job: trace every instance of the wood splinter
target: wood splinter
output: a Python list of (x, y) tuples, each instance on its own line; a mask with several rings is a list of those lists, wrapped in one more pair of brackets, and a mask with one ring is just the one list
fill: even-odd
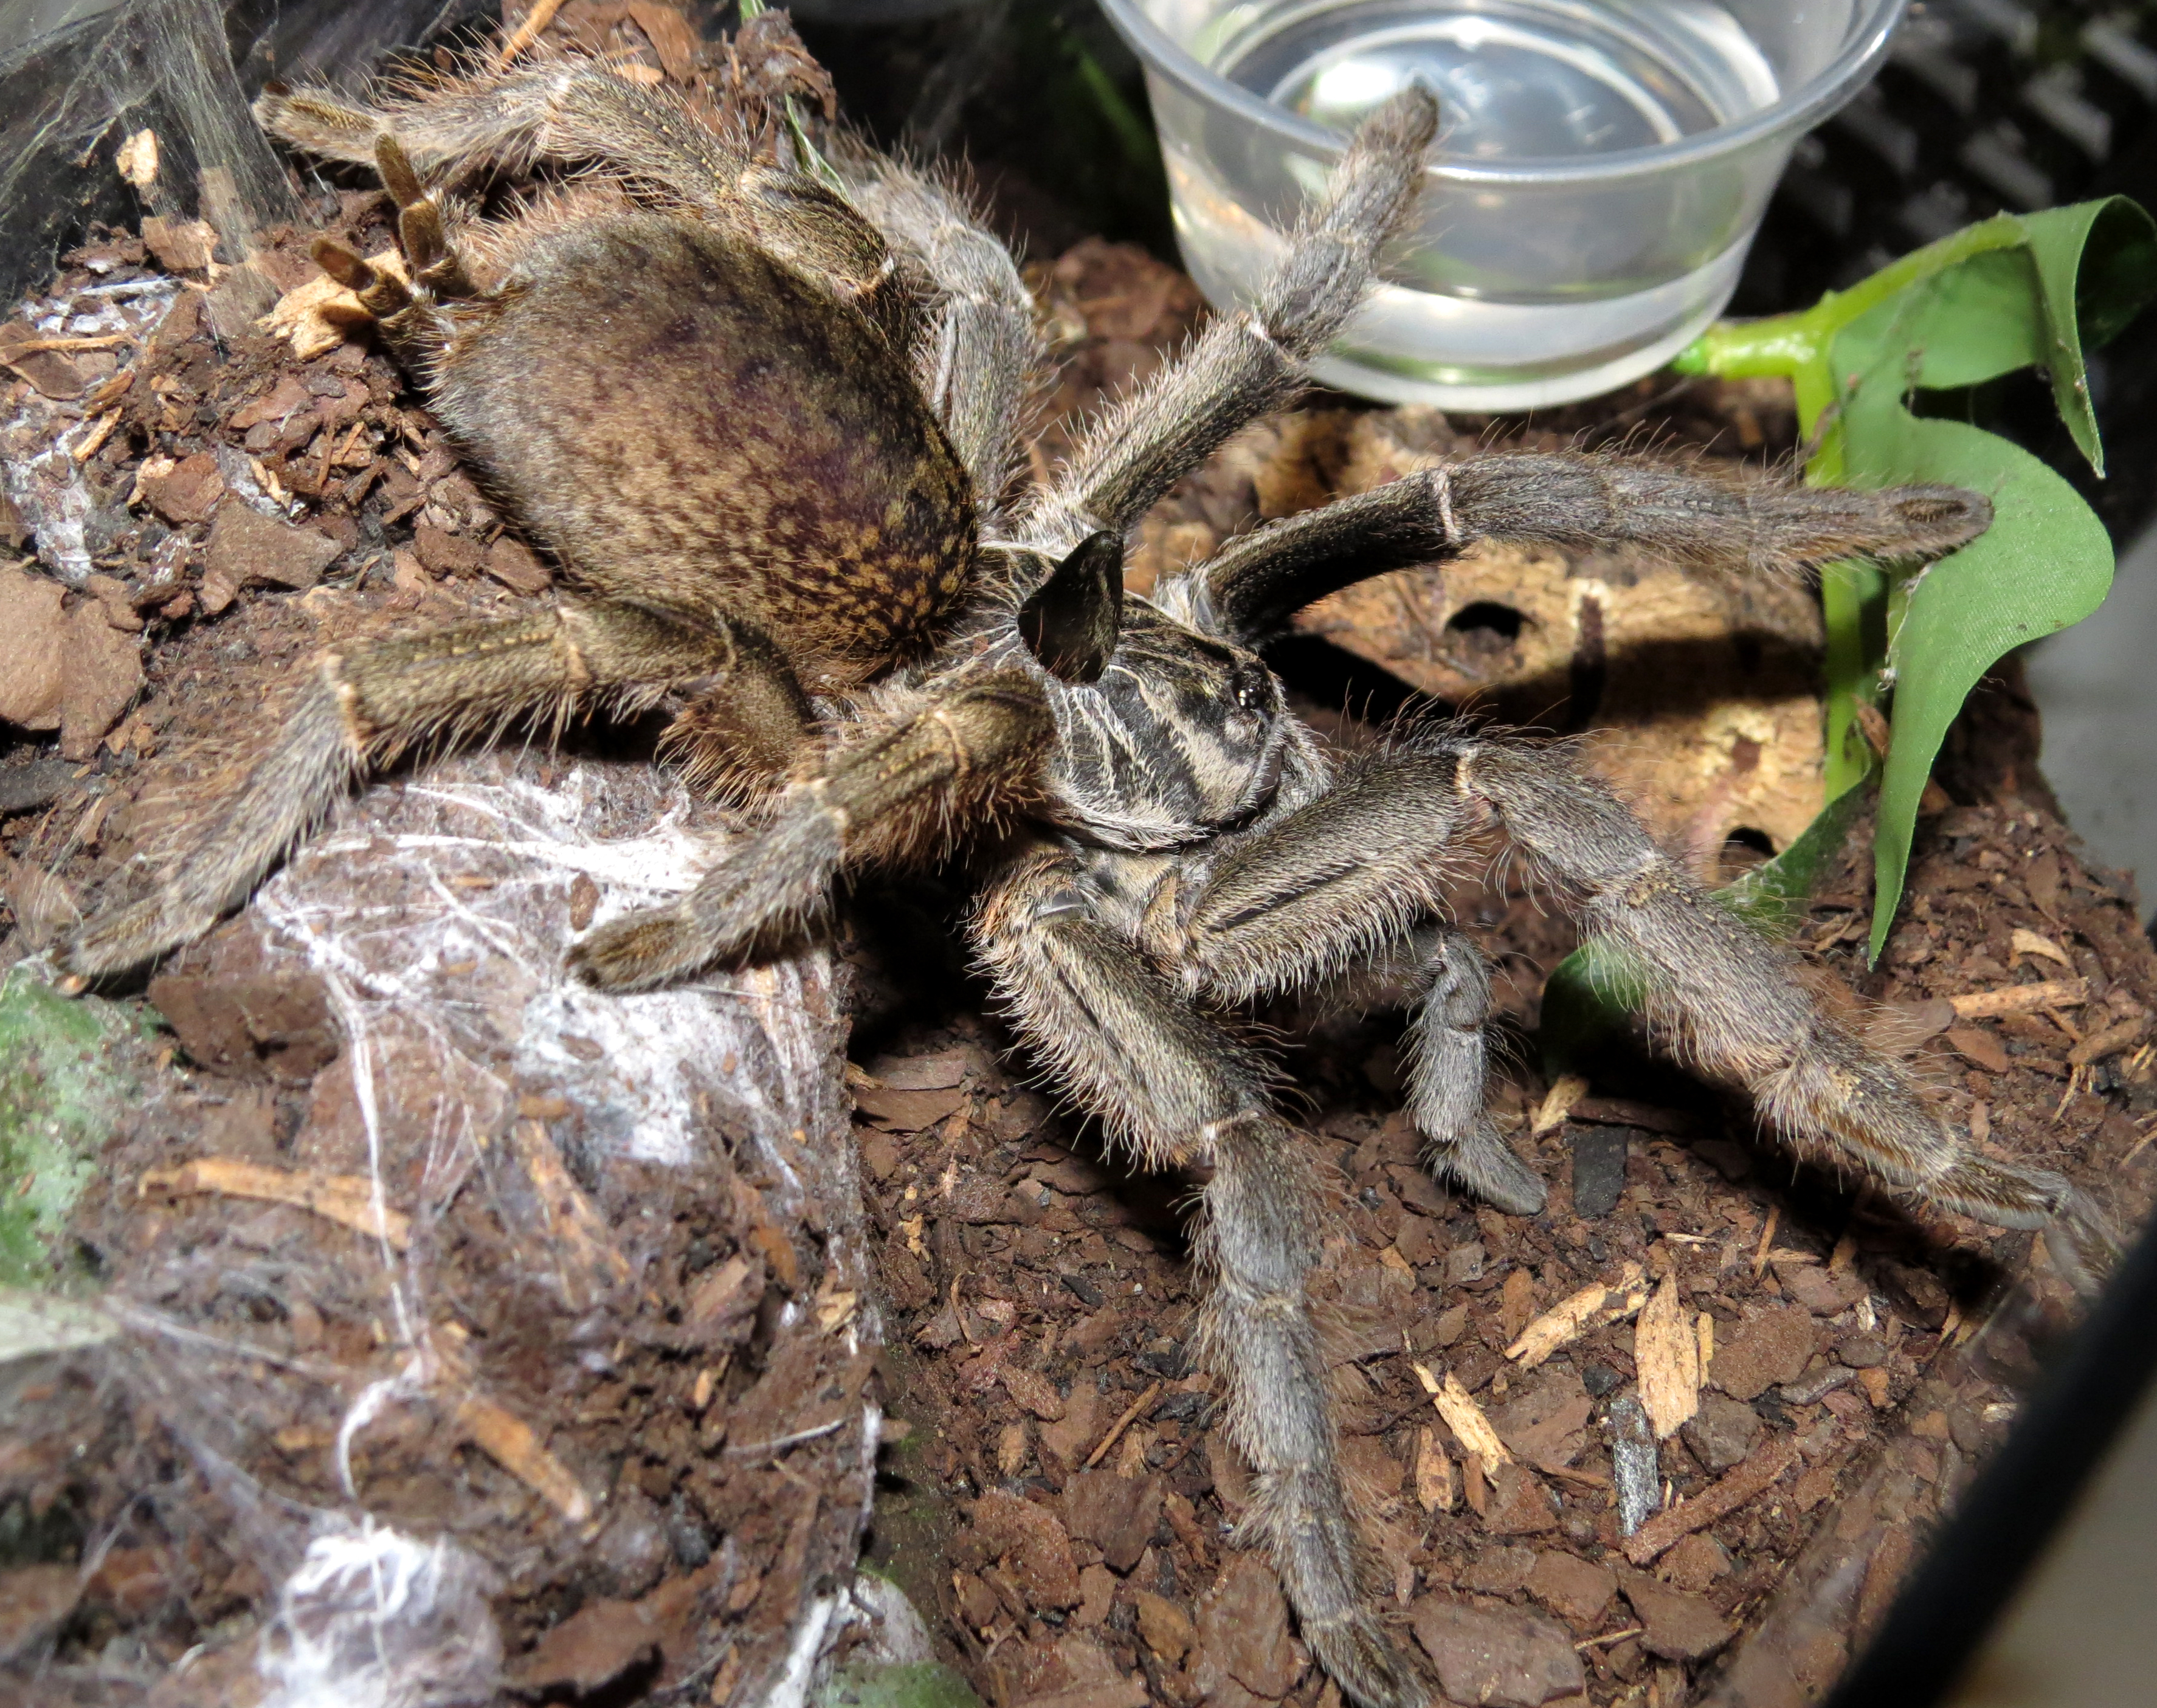
[(1645, 1271), (1638, 1263), (1627, 1263), (1613, 1282), (1593, 1284), (1576, 1292), (1529, 1323), (1504, 1352), (1508, 1359), (1519, 1361), (1524, 1370), (1533, 1370), (1558, 1350), (1593, 1328), (1620, 1321), (1639, 1311), (1647, 1302), (1650, 1292), (1643, 1284)]
[(1765, 1444), (1715, 1484), (1680, 1505), (1657, 1512), (1623, 1541), (1623, 1552), (1634, 1565), (1644, 1567), (1685, 1536), (1713, 1524), (1748, 1503), (1779, 1479), (1801, 1456), (1795, 1439), (1785, 1438)]
[(1118, 1418), (1084, 1462), (1083, 1469), (1091, 1469), (1096, 1466), (1125, 1432), (1156, 1398), (1162, 1390), (1163, 1383), (1157, 1380)]
[(1697, 1412), (1701, 1371), (1699, 1335), (1680, 1301), (1675, 1270), (1665, 1276), (1639, 1316), (1634, 1347), (1639, 1394), (1656, 1439), (1665, 1441)]
[(1431, 1399), (1440, 1417), (1464, 1450), (1486, 1467), (1514, 1462), (1511, 1454), (1479, 1405), (1450, 1371), (1441, 1381), (1426, 1366), (1412, 1362), (1411, 1368)]
[(411, 1235), (411, 1217), (377, 1203), (375, 1183), (368, 1176), (297, 1171), (229, 1158), (212, 1157), (144, 1173), (137, 1186), (140, 1196), (210, 1194), (292, 1205), (366, 1235), (380, 1238), (400, 1253), (409, 1248)]
[(573, 1178), (542, 1121), (525, 1117), (514, 1123), (512, 1139), (542, 1209), (565, 1296), (576, 1309), (595, 1301), (626, 1283), (632, 1272), (626, 1258), (615, 1245), (602, 1217)]
[(571, 1525), (582, 1525), (592, 1516), (593, 1508), (589, 1496), (565, 1465), (546, 1448), (531, 1427), (493, 1402), (471, 1396), (458, 1403), (456, 1420), (472, 1442), (509, 1473), (548, 1502)]
[(2036, 1012), (2051, 1008), (2085, 1006), (2088, 1000), (2088, 981), (2080, 977), (2009, 986), (1949, 998), (1959, 1019), (1987, 1018)]

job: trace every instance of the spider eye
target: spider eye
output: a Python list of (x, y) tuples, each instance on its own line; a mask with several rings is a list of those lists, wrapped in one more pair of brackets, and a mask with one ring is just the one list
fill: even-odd
[(1238, 666), (1232, 679), (1231, 693), (1239, 708), (1251, 713), (1269, 708), (1272, 700), (1267, 674), (1262, 667), (1249, 665)]

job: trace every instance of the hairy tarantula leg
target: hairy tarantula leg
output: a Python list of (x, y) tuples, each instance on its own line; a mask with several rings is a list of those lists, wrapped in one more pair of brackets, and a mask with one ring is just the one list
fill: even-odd
[(1346, 759), (1324, 792), (1261, 829), (1225, 840), (1197, 882), (1179, 891), (1173, 929), (1149, 933), (1147, 946), (1174, 963), (1186, 990), (1235, 1003), (1269, 994), (1310, 988), (1356, 970), (1372, 945), (1399, 941), (1420, 923), (1444, 915), (1448, 877), (1468, 867), (1469, 844), (1488, 828), (1488, 816), (1454, 794), (1456, 766), (1449, 756), (1398, 749)]
[(1771, 475), (1637, 458), (1553, 453), (1489, 455), (1412, 474), (1370, 491), (1247, 532), (1162, 591), (1161, 600), (1209, 631), (1247, 645), (1279, 635), (1296, 611), (1345, 585), (1395, 569), (1451, 558), (1485, 538), (1542, 543), (1582, 549), (1629, 543), (1687, 565), (1793, 576), (1843, 557), (1936, 557), (1977, 537), (1990, 524), (1991, 506), (1982, 496), (1958, 488), (1927, 485), (1872, 491), (1801, 486)]
[(1255, 1495), (1244, 1536), (1269, 1545), (1305, 1639), (1341, 1688), (1365, 1708), (1420, 1708), (1437, 1694), (1411, 1658), (1388, 1639), (1372, 1606), (1372, 1561), (1355, 1527), (1344, 1489), (1320, 1338), (1307, 1297), (1307, 1282), (1319, 1261), (1327, 1216), (1312, 1158), (1269, 1104), (1264, 1064), (1187, 1004), (1127, 944), (1097, 922), (1067, 862), (1051, 855), (1019, 864), (986, 894), (970, 934), (1025, 1041), (1147, 1166), (1182, 1163), (1207, 1175), (1194, 1249), (1214, 1283), (1201, 1313), (1198, 1342), (1204, 1361), (1227, 1381), (1228, 1433), (1254, 1470)]
[[(1440, 912), (1449, 846), (1494, 812), (1516, 845), (1547, 874), (1580, 896), (1586, 925), (1637, 957), (1655, 988), (1650, 1018), (1700, 1068), (1744, 1086), (1799, 1152), (1845, 1164), (1926, 1204), (2005, 1227), (2049, 1227), (2066, 1273), (2102, 1269), (2112, 1247), (2101, 1216), (2061, 1176), (1978, 1155), (1944, 1129), (1902, 1069), (1820, 1011), (1798, 981), (1793, 958), (1730, 915), (1662, 854), (1632, 813), (1556, 748), (1445, 729), (1346, 768), (1330, 790), (1262, 831), (1238, 839), (1189, 895), (1177, 898), (1174, 925), (1150, 933), (1149, 947), (1176, 967), (1187, 989), (1231, 1001), (1312, 985), (1346, 970), (1370, 944), (1399, 938), (1414, 921)], [(1465, 1160), (1496, 1165), (1484, 1188), (1502, 1206), (1509, 1169), (1480, 1147)], [(1446, 1044), (1444, 1013), (1421, 1020), (1423, 1048)], [(1432, 1004), (1459, 996), (1441, 980)], [(1419, 1107), (1429, 1088), (1418, 1074), (1415, 1094)]]
[(332, 239), (317, 237), (311, 246), (311, 256), (326, 274), (358, 295), (362, 306), (376, 320), (389, 345), (407, 362), (423, 364), (448, 338), (449, 325), (435, 306), (440, 301), (470, 301), (479, 295), (462, 259), (448, 241), (439, 199), (425, 189), (395, 138), (384, 132), (375, 138), (377, 166), (399, 212), (399, 242), (411, 285), (364, 260)]
[(259, 121), (288, 143), (327, 157), (377, 164), (401, 208), (420, 201), (399, 191), (377, 139), (391, 138), (414, 191), (420, 172), (449, 172), (461, 180), (490, 167), (519, 177), (542, 162), (597, 165), (733, 229), (861, 309), (898, 347), (911, 348), (918, 334), (918, 281), (893, 257), (876, 228), (828, 187), (804, 173), (759, 165), (672, 94), (635, 85), (596, 60), (528, 60), (504, 72), (368, 107), (317, 90), (266, 94), (255, 105)]
[(318, 656), (314, 677), (286, 712), (276, 741), (250, 765), (235, 790), (191, 826), (173, 874), (149, 900), (89, 920), (64, 953), (66, 969), (82, 979), (118, 974), (198, 936), (245, 898), (275, 862), (363, 773), (419, 742), (489, 735), (518, 717), (536, 713), (564, 718), (577, 701), (605, 694), (634, 703), (656, 697), (671, 683), (699, 686), (744, 661), (734, 638), (723, 628), (692, 625), (626, 605), (564, 604), (553, 610), (504, 621), (468, 625), (406, 639), (376, 640), (329, 648)]
[(659, 755), (678, 767), (687, 783), (701, 792), (760, 797), (780, 787), (799, 759), (816, 715), (790, 663), (762, 632), (744, 623), (731, 627), (734, 653), (727, 670), (710, 678), (682, 684), (672, 721), (661, 736)]
[(1795, 980), (1793, 958), (1728, 913), (1659, 849), (1631, 812), (1556, 749), (1452, 736), (1434, 744), (1457, 764), (1459, 797), (1483, 800), (1496, 811), (1513, 840), (1545, 872), (1575, 893), (1585, 925), (1632, 959), (1650, 984), (1650, 1022), (1701, 1069), (1743, 1086), (1799, 1154), (1853, 1167), (1923, 1206), (1965, 1214), (1994, 1227), (2045, 1229), (2065, 1273), (2082, 1279), (2108, 1265), (2116, 1245), (2099, 1212), (2062, 1176), (1982, 1155), (1947, 1129), (1902, 1068), (1819, 1010)]
[(510, 178), (526, 177), (542, 162), (572, 164), (620, 158), (624, 169), (697, 205), (713, 201), (747, 164), (747, 155), (682, 105), (632, 85), (595, 59), (526, 59), (497, 74), (453, 80), (408, 94), (368, 103), (316, 87), (265, 92), (255, 104), (255, 117), (271, 134), (308, 153), (356, 164), (374, 165), (376, 137), (394, 134), (418, 172), (450, 173), (460, 181), (492, 172)]
[(757, 242), (764, 250), (795, 268), (802, 278), (849, 302), (877, 327), (893, 351), (919, 355), (926, 342), (922, 304), (934, 291), (917, 256), (892, 250), (876, 226), (829, 186), (801, 172), (754, 166), (744, 172), (734, 187), (751, 211)]
[(1534, 1216), (1544, 1208), (1547, 1195), (1542, 1180), (1509, 1146), (1487, 1112), (1485, 1086), (1487, 1049), (1485, 1031), (1490, 1008), (1489, 969), (1474, 944), (1458, 932), (1446, 932), (1427, 966), (1432, 982), (1411, 1031), (1408, 1114), (1427, 1142), (1426, 1160), (1436, 1173), (1452, 1178), (1482, 1200), (1511, 1215)]
[(1380, 250), (1403, 224), (1413, 204), (1439, 117), (1436, 99), (1418, 85), (1403, 90), (1377, 109), (1356, 131), (1323, 201), (1289, 239), (1285, 253), (1248, 306), (1217, 317), (1174, 362), (1095, 424), (1052, 487), (1030, 507), (1022, 521), (1028, 544), (1064, 550), (1091, 532), (1129, 530), (1170, 486), (1250, 421), (1282, 403), (1305, 382), (1305, 363), (1334, 337), (1361, 302)]
[[(1175, 925), (1149, 935), (1148, 947), (1177, 970), (1190, 992), (1234, 1001), (1321, 984), (1353, 968), (1373, 943), (1385, 943), (1442, 910), (1449, 848), (1462, 832), (1480, 829), (1479, 816), (1455, 801), (1450, 764), (1411, 753), (1367, 758), (1346, 767), (1327, 791), (1269, 827), (1238, 839), (1191, 891), (1178, 897)], [(1543, 1182), (1507, 1145), (1485, 1111), (1485, 1024), (1490, 1005), (1488, 970), (1473, 944), (1456, 931), (1433, 932), (1420, 973), (1428, 988), (1412, 1031), (1409, 1114), (1426, 1141), (1430, 1165), (1506, 1212), (1532, 1216), (1544, 1206)]]
[(932, 689), (909, 711), (849, 741), (778, 798), (770, 826), (728, 851), (678, 904), (634, 913), (592, 932), (571, 949), (569, 965), (585, 980), (605, 990), (641, 990), (691, 975), (721, 959), (756, 952), (795, 929), (819, 907), (842, 867), (876, 861), (934, 857), (958, 831), (1031, 795), (1054, 728), (1040, 688), (1029, 677), (1001, 671)]
[(439, 199), (425, 189), (395, 136), (385, 132), (376, 140), (376, 158), (379, 176), (399, 212), (399, 241), (412, 279), (438, 299), (469, 300), (477, 294), (461, 257), (449, 244)]
[(971, 216), (960, 195), (922, 172), (887, 159), (856, 162), (842, 155), (835, 162), (857, 206), (893, 243), (914, 257), (937, 294), (929, 329), (915, 348), (915, 375), (932, 407), (936, 410), (985, 507), (993, 507), (1009, 483), (1017, 457), (1016, 440), (1026, 384), (1040, 361), (1034, 303), (1007, 249)]

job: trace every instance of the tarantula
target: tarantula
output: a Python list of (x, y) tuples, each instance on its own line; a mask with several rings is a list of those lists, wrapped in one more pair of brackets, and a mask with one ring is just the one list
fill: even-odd
[[(1342, 328), (1413, 197), (1438, 116), (1428, 94), (1407, 90), (1370, 116), (1264, 286), (1095, 424), (1053, 480), (1014, 489), (1017, 419), (1038, 359), (1032, 305), (1009, 254), (934, 180), (867, 152), (835, 152), (831, 177), (763, 158), (682, 102), (587, 60), (548, 59), (368, 106), (317, 92), (265, 97), (269, 128), (318, 156), (374, 163), (398, 206), (406, 278), (321, 242), (320, 264), (358, 295), (462, 451), (562, 570), (560, 596), (526, 615), (331, 648), (234, 794), (203, 815), (157, 894), (87, 923), (66, 956), (79, 978), (124, 970), (204, 932), (358, 779), (411, 746), (587, 712), (671, 711), (672, 747), (692, 774), (760, 794), (767, 816), (679, 902), (592, 930), (571, 954), (578, 976), (630, 991), (765, 949), (815, 914), (848, 871), (967, 855), (980, 878), (971, 944), (1026, 1044), (1144, 1167), (1185, 1167), (1203, 1181), (1196, 1251), (1212, 1280), (1199, 1341), (1227, 1387), (1228, 1429), (1255, 1472), (1254, 1515), (1314, 1652), (1353, 1700), (1394, 1708), (1436, 1694), (1420, 1664), (1387, 1635), (1343, 1481), (1307, 1283), (1329, 1218), (1326, 1191), (1235, 1010), (1383, 961), (1418, 980), (1408, 1108), (1435, 1169), (1507, 1212), (1534, 1214), (1545, 1191), (1485, 1113), (1485, 965), (1445, 914), (1444, 873), (1465, 842), (1493, 830), (1650, 980), (1660, 1033), (1702, 1072), (1747, 1089), (1793, 1145), (1928, 1206), (2017, 1228), (2067, 1220), (2090, 1250), (2096, 1222), (2062, 1178), (1985, 1156), (1943, 1126), (1906, 1073), (1808, 999), (1789, 956), (1721, 908), (1560, 746), (1445, 723), (1408, 729), (1381, 753), (1336, 758), (1289, 710), (1260, 651), (1305, 605), (1355, 579), (1455, 556), (1481, 538), (1639, 545), (1692, 563), (1787, 574), (1849, 554), (1938, 554), (1983, 531), (1988, 502), (1955, 488), (1826, 491), (1630, 457), (1501, 454), (1468, 459), (1252, 532), (1140, 599), (1122, 592), (1125, 539), (1169, 485), (1300, 385), (1305, 362)], [(493, 223), (457, 215), (441, 184), (543, 163), (581, 169), (563, 188)]]

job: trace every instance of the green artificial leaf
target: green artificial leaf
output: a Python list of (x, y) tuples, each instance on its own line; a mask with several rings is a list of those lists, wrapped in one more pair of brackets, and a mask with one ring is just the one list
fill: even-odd
[(2057, 409), (2082, 455), (2102, 474), (2102, 450), (2090, 403), (2083, 352), (2120, 331), (2157, 292), (2157, 222), (2133, 201), (2118, 197), (2026, 216), (2002, 215), (1945, 237), (1799, 314), (1715, 327), (1676, 363), (1684, 371), (1731, 375), (1787, 374), (1795, 384), (1802, 430), (1818, 439), (1808, 478), (1866, 486), (1933, 481), (1984, 491), (1995, 503), (1996, 522), (1983, 538), (1915, 574), (1866, 563), (1836, 563), (1825, 570), (1826, 791), (1832, 802), (1871, 775), (1878, 763), (1860, 727), (1861, 707), (1882, 703), (1892, 682), (1894, 709), (1881, 795), (1872, 954), (1883, 945), (1902, 893), (1918, 802), (1945, 733), (1972, 686), (2007, 651), (2080, 620), (2100, 603), (2110, 582), (2111, 550), (2101, 527), (2060, 476), (2008, 442), (1970, 426), (1914, 417), (1907, 404), (1913, 389), (1964, 388), (2032, 366), (2046, 370)]
[(1881, 666), (1886, 654), (1891, 587), (1886, 573), (1876, 563), (1847, 561), (1828, 566), (1822, 574), (1821, 593), (1825, 641), (1823, 663), (1824, 794), (1830, 804), (1871, 777), (1877, 760), (1859, 722), (1859, 705), (1876, 706), (1882, 694)]
[(1629, 1016), (1644, 1009), (1650, 990), (1646, 966), (1608, 939), (1589, 939), (1560, 963), (1544, 984), (1538, 1037), (1546, 1077), (1553, 1081), (1565, 1073), (1583, 1071), (1598, 1051), (1622, 1031)]
[(96, 1176), (98, 1151), (136, 1092), (142, 1066), (142, 1006), (86, 998), (70, 1001), (36, 976), (25, 962), (0, 975), (0, 1286), (45, 1289), (75, 1275), (67, 1230), (77, 1199)]
[[(1972, 544), (1912, 574), (1863, 563), (1829, 565), (1821, 581), (1825, 625), (1826, 810), (1786, 851), (1721, 895), (1770, 935), (1788, 930), (1819, 872), (1874, 793), (1861, 786), (1878, 775), (1872, 956), (1883, 947), (1902, 892), (1918, 805), (1947, 731), (1974, 685), (2005, 651), (2081, 620), (2102, 602), (2112, 578), (2111, 545), (2102, 527), (2064, 479), (2013, 444), (1967, 424), (1917, 418), (1907, 406), (1912, 390), (1965, 388), (2033, 366), (2046, 368), (2059, 413), (2091, 466), (2103, 471), (2082, 353), (2120, 331), (2157, 291), (2157, 224), (2137, 203), (2118, 198), (2026, 216), (2003, 215), (1949, 236), (1801, 314), (1715, 327), (1676, 363), (1683, 371), (1726, 375), (1784, 375), (1794, 381), (1802, 430), (1819, 442), (1808, 478), (1867, 487), (1933, 481), (1985, 491), (1996, 507), (1993, 527)], [(1553, 971), (1545, 992), (1542, 1033), (1547, 1067), (1554, 1074), (1579, 1063), (1645, 1002), (1645, 970), (1609, 944), (1590, 940)], [(1861, 733), (1858, 707), (1879, 702), (1892, 682), (1894, 710), (1884, 768)]]
[[(1839, 332), (1830, 359), (1845, 383), (1838, 388), (1848, 408), (1855, 402), (1847, 388), (1853, 380), (1869, 388), (1879, 383), (1897, 395), (1910, 385), (1943, 388), (1972, 385), (2044, 362), (2048, 347), (2036, 273), (2027, 254), (2020, 250), (1996, 250), (1979, 253), (1902, 291)], [(1891, 355), (1896, 363), (1892, 371), (1881, 364)], [(1851, 424), (1846, 414), (1841, 424), (1846, 435)]]
[(1840, 852), (1871, 798), (1870, 790), (1850, 790), (1829, 805), (1780, 854), (1757, 867), (1716, 894), (1732, 911), (1769, 936), (1780, 939), (1791, 934), (1804, 917), (1806, 906), (1824, 867)]
[[(1918, 804), (1942, 742), (1971, 688), (2005, 652), (2079, 621), (2101, 604), (2111, 584), (2114, 557), (2104, 527), (2066, 481), (2041, 461), (2005, 440), (1964, 424), (1913, 418), (1897, 403), (1892, 482), (1950, 481), (1994, 494), (1996, 518), (1986, 534), (1916, 578), (1889, 649), (1896, 686), (1891, 740), (1881, 784), (1876, 850), (1876, 895), (1870, 954), (1880, 954), (1899, 904)], [(1869, 485), (1882, 466), (1865, 455), (1869, 435), (1852, 437), (1853, 473)]]
[[(2114, 561), (2104, 528), (2062, 476), (2010, 442), (1964, 423), (1916, 418), (1906, 405), (1911, 390), (1969, 386), (2031, 365), (2048, 365), (2061, 413), (2093, 466), (2101, 462), (2076, 321), (2074, 270), (2093, 232), (2108, 229), (2115, 250), (2122, 231), (2150, 231), (2147, 216), (2124, 203), (2095, 204), (2017, 220), (2026, 246), (1984, 251), (1922, 279), (1846, 324), (1833, 338), (1829, 361), (1843, 405), (1838, 421), (1842, 480), (1864, 488), (1931, 481), (1968, 486), (1993, 498), (1995, 520), (1984, 537), (1889, 589), (1884, 649), (1869, 637), (1860, 648), (1859, 679), (1830, 667), (1833, 686), (1861, 693), (1883, 662), (1895, 688), (1890, 742), (1881, 785), (1871, 955), (1883, 949), (1902, 892), (1918, 802), (1944, 736), (1975, 682), (2005, 652), (2079, 621), (2103, 601)], [(1860, 759), (1853, 724), (1830, 719), (1829, 738), (1844, 767)], [(2135, 218), (2103, 219), (2107, 208), (2131, 208)]]
[(2083, 355), (2085, 347), (2100, 347), (2125, 327), (2157, 291), (2157, 224), (2145, 209), (2124, 198), (2113, 198), (2021, 217), (2041, 292), (2049, 352), (2046, 358), (2058, 412), (2091, 466), (2101, 476), (2105, 470), (2088, 391)]

